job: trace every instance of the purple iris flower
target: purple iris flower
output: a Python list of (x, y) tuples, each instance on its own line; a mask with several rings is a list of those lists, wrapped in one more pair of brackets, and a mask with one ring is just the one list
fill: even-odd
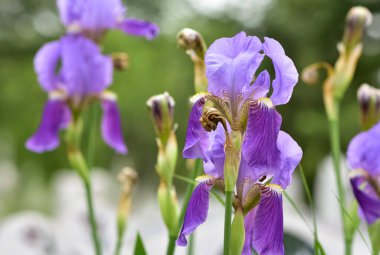
[(125, 17), (126, 8), (123, 4), (121, 0), (57, 0), (57, 3), (61, 19), (64, 25), (68, 27), (69, 31), (78, 31), (83, 32), (93, 38), (96, 38), (102, 35), (105, 30), (112, 29), (118, 29), (130, 35), (137, 36), (142, 36), (150, 40), (157, 36), (159, 32), (159, 28), (157, 25), (144, 20)]
[[(243, 140), (238, 178), (236, 183), (235, 204), (242, 206), (245, 217), (245, 246), (242, 254), (251, 254), (252, 248), (260, 254), (284, 254), (283, 237), (282, 191), (290, 184), (293, 171), (300, 161), (302, 156), (302, 150), (292, 138), (280, 129), (282, 119), (280, 114), (276, 111), (275, 106), (287, 103), (298, 80), (298, 73), (291, 59), (285, 53), (281, 45), (275, 39), (265, 38), (263, 43), (256, 37), (248, 36), (242, 32), (231, 38), (222, 38), (215, 41), (209, 48), (205, 56), (206, 70), (206, 75), (208, 79), (208, 93), (197, 95), (193, 98), (195, 102), (189, 118), (186, 143), (183, 153), (185, 158), (199, 158), (203, 160), (205, 176), (198, 178), (199, 183), (195, 189), (189, 202), (181, 231), (176, 244), (184, 247), (187, 243), (186, 237), (207, 219), (210, 191), (214, 186), (219, 187), (224, 185), (224, 168), (225, 154), (224, 147), (227, 133), (231, 130), (237, 130), (243, 133)], [(206, 111), (204, 107), (207, 101), (211, 101), (214, 107), (226, 121), (227, 129), (217, 123), (217, 126), (204, 126), (199, 120), (204, 117)], [(257, 76), (256, 73), (266, 55), (272, 61), (276, 77), (272, 82), (268, 70), (263, 70)], [(270, 87), (272, 92), (269, 96)]]
[(379, 155), (380, 151), (380, 122), (379, 122), (369, 130), (361, 133), (354, 137), (350, 143), (348, 148), (347, 157), (349, 165), (352, 169), (350, 181), (353, 189), (354, 194), (359, 204), (359, 215), (366, 220), (368, 224), (371, 224), (380, 218), (380, 159)]
[(78, 112), (88, 103), (94, 100), (100, 100), (102, 105), (103, 113), (101, 128), (103, 139), (110, 147), (114, 148), (117, 152), (125, 154), (127, 150), (123, 139), (121, 127), (120, 115), (116, 100), (116, 96), (110, 92), (105, 91), (108, 86), (112, 83), (113, 67), (112, 60), (110, 57), (102, 55), (98, 46), (92, 41), (81, 35), (70, 34), (63, 37), (58, 41), (54, 41), (46, 44), (39, 50), (34, 59), (34, 64), (40, 86), (50, 95), (44, 109), (41, 122), (35, 134), (27, 141), (26, 146), (29, 150), (40, 153), (52, 150), (59, 146), (60, 141), (59, 136), (59, 131), (66, 128), (70, 123)]

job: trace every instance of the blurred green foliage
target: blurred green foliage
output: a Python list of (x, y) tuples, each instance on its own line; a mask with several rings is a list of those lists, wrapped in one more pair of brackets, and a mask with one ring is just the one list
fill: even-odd
[[(179, 1), (173, 0), (156, 1), (152, 0), (128, 0), (128, 15), (147, 19), (160, 24), (162, 34), (151, 42), (142, 38), (128, 37), (117, 31), (108, 32), (103, 48), (106, 53), (125, 52), (129, 54), (130, 68), (123, 72), (115, 72), (114, 81), (110, 89), (118, 93), (125, 136), (130, 153), (125, 157), (117, 155), (102, 142), (100, 135), (96, 135), (94, 165), (107, 168), (128, 164), (139, 170), (140, 179), (158, 182), (154, 170), (156, 151), (154, 130), (145, 103), (151, 95), (168, 91), (176, 100), (175, 114), (178, 125), (178, 137), (179, 147), (183, 148), (189, 110), (188, 98), (193, 94), (193, 66), (190, 60), (176, 44), (176, 32), (184, 27), (190, 27), (202, 33), (208, 44), (221, 37), (231, 36), (243, 30), (252, 35), (273, 37), (281, 42), (287, 53), (293, 60), (300, 73), (306, 65), (322, 60), (333, 63), (338, 55), (335, 44), (342, 39), (345, 15), (352, 5), (366, 5), (374, 12), (380, 12), (380, 5), (379, 1), (283, 0), (266, 0), (267, 4), (261, 12), (254, 7), (262, 1), (250, 0), (250, 8), (239, 8), (240, 1), (233, 1), (235, 5), (227, 5), (225, 0), (219, 3), (224, 8), (208, 12), (196, 6), (202, 1), (183, 0)], [(57, 169), (68, 167), (64, 145), (52, 152), (39, 155), (26, 150), (24, 146), (25, 140), (36, 130), (44, 103), (47, 97), (38, 84), (33, 68), (33, 58), (35, 53), (43, 43), (56, 39), (64, 32), (64, 28), (60, 25), (54, 1), (45, 0), (11, 1), (0, 0), (0, 75), (1, 79), (0, 94), (0, 158), (15, 161), (25, 181), (31, 179), (48, 180)], [(321, 84), (311, 88), (300, 81), (289, 104), (278, 108), (283, 117), (282, 129), (291, 134), (304, 150), (303, 165), (309, 181), (312, 182), (318, 162), (329, 153), (327, 125), (323, 105)], [(359, 85), (365, 82), (375, 86), (380, 84), (380, 46), (379, 38), (366, 37), (364, 44), (365, 49), (352, 85), (343, 101), (342, 114), (342, 148), (344, 152), (349, 141), (359, 130), (359, 119), (356, 92)], [(186, 172), (182, 159), (177, 168), (182, 173)]]

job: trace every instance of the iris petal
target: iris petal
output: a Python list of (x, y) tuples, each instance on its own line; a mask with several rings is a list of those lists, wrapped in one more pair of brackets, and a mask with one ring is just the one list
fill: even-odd
[(210, 178), (199, 183), (193, 192), (188, 204), (186, 213), (184, 219), (183, 225), (178, 238), (176, 242), (178, 246), (186, 246), (187, 244), (186, 236), (194, 232), (197, 227), (206, 221), (208, 212), (210, 191), (214, 184)]
[(124, 142), (121, 125), (120, 114), (117, 104), (116, 100), (112, 98), (102, 98), (102, 104), (103, 114), (101, 126), (102, 135), (103, 139), (107, 144), (118, 152), (122, 154), (127, 154), (127, 148)]
[(254, 249), (261, 255), (280, 255), (284, 254), (283, 233), (283, 219), (282, 196), (280, 191), (276, 190), (276, 188), (271, 188), (264, 185), (261, 192), (261, 199), (259, 204), (256, 209), (255, 214), (253, 219), (252, 240), (252, 244)]
[(364, 175), (358, 175), (351, 177), (350, 181), (353, 189), (354, 194), (359, 204), (361, 213), (359, 214), (364, 217), (368, 224), (372, 224), (378, 219), (380, 218), (380, 198), (371, 185), (369, 184)]
[(352, 169), (363, 169), (368, 172), (372, 175), (380, 175), (380, 160), (379, 156), (380, 150), (380, 122), (369, 130), (361, 133), (354, 137), (350, 143), (348, 147), (347, 155), (347, 159), (349, 164)]
[(124, 32), (131, 35), (136, 36), (140, 36), (144, 37), (149, 40), (153, 39), (157, 36), (159, 32), (159, 27), (155, 24), (144, 20), (128, 18), (124, 20), (119, 24), (119, 28)]
[(216, 130), (208, 133), (208, 140), (209, 146), (206, 151), (207, 159), (204, 163), (204, 172), (208, 175), (212, 176), (216, 178), (223, 177), (224, 173), (224, 168), (225, 154), (224, 147), (226, 138), (225, 135), (225, 131), (222, 125), (218, 123)]
[(216, 96), (223, 97), (227, 94), (231, 102), (236, 102), (245, 87), (246, 90), (249, 86), (257, 69), (261, 63), (264, 56), (259, 52), (262, 46), (260, 40), (256, 37), (246, 36), (245, 32), (242, 32), (231, 38), (222, 38), (215, 41), (209, 48), (205, 56), (206, 70), (206, 75), (209, 82), (208, 89), (210, 93)]
[(58, 73), (57, 75), (56, 70), (59, 61), (61, 57), (61, 50), (59, 41), (55, 41), (46, 44), (38, 51), (34, 59), (34, 67), (36, 72), (38, 76), (38, 80), (40, 84), (45, 91), (49, 92), (56, 89), (59, 81)]
[(204, 97), (195, 102), (191, 111), (188, 123), (187, 131), (186, 140), (185, 146), (183, 152), (183, 158), (200, 158), (207, 162), (206, 151), (208, 147), (208, 133), (204, 129), (201, 124), (199, 119), (201, 118), (202, 114), (203, 107), (205, 103)]
[(27, 140), (26, 145), (27, 149), (39, 153), (52, 150), (59, 146), (59, 132), (61, 128), (66, 128), (71, 118), (69, 109), (64, 101), (59, 99), (50, 99), (45, 105), (41, 121), (39, 126), (37, 130), (33, 136)]
[(271, 99), (274, 105), (286, 104), (290, 99), (294, 87), (298, 81), (298, 73), (295, 66), (293, 62), (285, 53), (283, 48), (280, 43), (275, 40), (271, 38), (266, 37), (263, 46), (263, 50), (266, 55), (271, 58), (275, 71), (275, 79), (272, 84), (273, 88), (273, 92), (271, 96)]

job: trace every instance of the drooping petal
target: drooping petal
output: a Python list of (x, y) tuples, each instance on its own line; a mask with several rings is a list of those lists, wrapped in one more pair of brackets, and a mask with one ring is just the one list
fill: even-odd
[(202, 113), (203, 107), (205, 103), (205, 98), (200, 98), (195, 102), (191, 111), (188, 123), (187, 131), (186, 140), (185, 146), (183, 152), (183, 158), (200, 158), (207, 162), (206, 151), (209, 145), (208, 138), (208, 134), (201, 125), (200, 120)]
[(144, 20), (138, 19), (127, 18), (122, 21), (119, 25), (120, 30), (121, 30), (126, 33), (135, 36), (140, 36), (144, 37), (149, 40), (151, 40), (155, 38), (158, 34), (160, 30), (158, 26), (155, 24)]
[(283, 48), (279, 42), (271, 38), (265, 37), (265, 41), (263, 44), (263, 50), (266, 55), (271, 58), (275, 71), (275, 79), (272, 84), (273, 88), (273, 92), (271, 96), (271, 99), (274, 105), (286, 104), (289, 100), (292, 94), (294, 87), (298, 81), (298, 73), (295, 66), (293, 62), (285, 53)]
[(33, 136), (27, 140), (26, 144), (26, 148), (34, 152), (40, 153), (52, 150), (59, 146), (60, 141), (59, 138), (59, 132), (61, 128), (66, 128), (69, 122), (71, 117), (69, 108), (63, 100), (57, 99), (50, 99), (45, 105), (41, 121), (39, 126), (37, 130)]
[(64, 85), (69, 95), (80, 95), (80, 96), (99, 93), (109, 86), (112, 82), (113, 69), (112, 60), (110, 57), (102, 55), (99, 48), (95, 43), (81, 35), (67, 35), (61, 40), (62, 54), (62, 64), (61, 73)]
[(379, 158), (380, 151), (380, 122), (369, 130), (361, 133), (354, 137), (350, 143), (348, 147), (347, 155), (347, 159), (349, 164), (352, 169), (363, 169), (368, 172), (372, 175), (380, 175), (380, 156)]
[(118, 153), (125, 154), (127, 153), (127, 148), (124, 142), (120, 117), (120, 113), (117, 105), (116, 98), (109, 96), (104, 96), (101, 103), (103, 111), (102, 121), (101, 125), (102, 137), (106, 144), (116, 150)]
[(245, 241), (242, 253), (242, 255), (252, 255), (252, 234), (254, 225), (254, 221), (256, 209), (254, 207), (245, 217)]
[(59, 41), (55, 41), (46, 44), (38, 51), (34, 59), (34, 67), (37, 74), (39, 83), (45, 91), (49, 92), (56, 89), (59, 81), (59, 75), (55, 72), (58, 65), (59, 61), (61, 57), (61, 49)]
[(225, 154), (224, 147), (226, 138), (225, 135), (225, 131), (222, 125), (218, 123), (216, 130), (208, 133), (208, 143), (209, 145), (206, 152), (207, 157), (207, 161), (204, 162), (204, 172), (208, 175), (218, 178), (223, 177), (224, 173), (224, 168)]
[(284, 255), (283, 232), (283, 218), (282, 197), (280, 188), (273, 185), (270, 186), (263, 186), (261, 193), (261, 199), (259, 204), (255, 210), (256, 210), (254, 217), (252, 233), (252, 244), (254, 249), (261, 255)]
[(100, 0), (58, 0), (57, 3), (61, 19), (63, 23), (67, 26), (73, 25), (77, 25), (83, 30), (89, 30), (100, 31), (104, 29), (115, 28), (118, 21), (123, 18), (125, 10), (126, 9), (123, 5), (121, 0), (106, 0), (108, 1)]
[(293, 140), (291, 136), (284, 132), (280, 131), (278, 136), (277, 143), (277, 147), (280, 153), (280, 162), (279, 166), (273, 176), (272, 183), (278, 184), (284, 189), (290, 184), (292, 177), (293, 172), (301, 160), (303, 154), (302, 150), (298, 144)]
[[(282, 119), (280, 115), (271, 104), (269, 100), (260, 101), (262, 100), (251, 103), (249, 112), (247, 126), (243, 144), (242, 152), (245, 159), (247, 160), (250, 167), (255, 169), (255, 173), (258, 177), (262, 174), (273, 174), (280, 161), (280, 154), (277, 145), (277, 139)], [(259, 172), (263, 170), (263, 173)]]
[(178, 238), (176, 242), (178, 246), (186, 246), (187, 244), (186, 236), (194, 232), (197, 227), (206, 221), (208, 212), (210, 191), (214, 184), (213, 179), (205, 179), (200, 182), (194, 190), (188, 204), (181, 231)]
[(361, 211), (360, 215), (365, 218), (368, 224), (372, 224), (378, 219), (380, 218), (380, 194), (377, 193), (373, 187), (368, 181), (365, 175), (357, 174), (350, 178), (351, 185), (353, 189), (354, 194), (358, 202)]
[(260, 41), (257, 37), (246, 36), (245, 32), (242, 32), (231, 38), (222, 38), (217, 40), (211, 45), (206, 53), (205, 59), (206, 69), (206, 75), (209, 83), (208, 90), (211, 94), (221, 97), (223, 97), (227, 94), (231, 102), (236, 102), (241, 95), (243, 88), (248, 87), (252, 80), (255, 73), (263, 58), (263, 56), (260, 52), (262, 45)]

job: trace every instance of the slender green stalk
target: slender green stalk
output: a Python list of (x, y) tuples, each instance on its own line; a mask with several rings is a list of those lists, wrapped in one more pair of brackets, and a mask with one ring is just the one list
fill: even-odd
[(187, 251), (187, 255), (193, 255), (194, 251), (195, 235), (193, 234), (191, 234), (189, 238), (189, 242)]
[(95, 216), (93, 203), (92, 190), (88, 166), (86, 161), (80, 148), (80, 142), (82, 126), (81, 127), (81, 122), (76, 119), (69, 127), (67, 131), (66, 141), (67, 145), (68, 153), (68, 158), (71, 165), (73, 169), (75, 169), (80, 176), (82, 180), (85, 190), (89, 221), (91, 228), (92, 237), (95, 251), (97, 255), (101, 255), (101, 244), (98, 237), (96, 220)]
[(169, 241), (167, 251), (167, 255), (173, 255), (175, 250), (175, 244), (177, 237), (178, 236), (173, 236), (169, 235)]
[(225, 210), (225, 214), (224, 233), (224, 255), (230, 255), (230, 249), (231, 229), (231, 223), (232, 209), (232, 205), (233, 191), (226, 191), (225, 196), (225, 205), (226, 203)]
[[(341, 157), (340, 140), (339, 114), (340, 104), (340, 100), (335, 100), (335, 105), (336, 113), (334, 117), (328, 118), (330, 136), (330, 140), (333, 162), (335, 175), (336, 179), (336, 183), (338, 192), (338, 198), (345, 207), (346, 203), (345, 194), (342, 180), (340, 164)], [(348, 233), (349, 229), (348, 222), (346, 218), (347, 217), (344, 212), (343, 207), (340, 207), (341, 216), (342, 220), (344, 234), (345, 248), (345, 255), (351, 255), (352, 245), (352, 237), (350, 237)]]
[(113, 254), (117, 255), (120, 255), (122, 244), (122, 239), (119, 235), (118, 238), (116, 246), (115, 253)]

